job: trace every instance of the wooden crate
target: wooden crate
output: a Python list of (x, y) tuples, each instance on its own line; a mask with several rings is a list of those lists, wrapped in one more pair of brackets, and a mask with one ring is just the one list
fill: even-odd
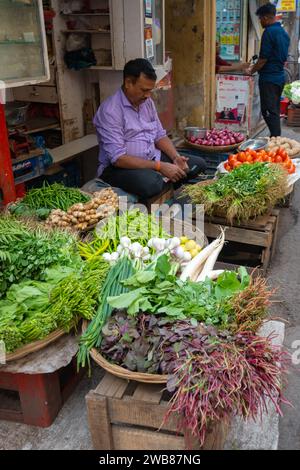
[(40, 427), (48, 427), (52, 424), (63, 405), (72, 393), (83, 376), (85, 369), (77, 373), (77, 366), (75, 358), (68, 365), (52, 373), (44, 373), (34, 374), (3, 372), (0, 371), (0, 420), (5, 420), (19, 422)]
[[(95, 450), (169, 450), (200, 449), (199, 444), (194, 441), (188, 435), (176, 434), (176, 419), (173, 418), (158, 431), (162, 423), (163, 418), (168, 408), (168, 403), (164, 396), (163, 385), (144, 384), (117, 378), (107, 372), (96, 389), (89, 392), (86, 398), (89, 426)], [(221, 423), (209, 429), (205, 443), (202, 449), (208, 450), (212, 449), (219, 450), (223, 449), (228, 429), (226, 423)]]
[(293, 127), (300, 127), (300, 108), (298, 108), (290, 106), (288, 109), (288, 113), (287, 114), (288, 118), (287, 121), (287, 125)]
[(229, 242), (225, 247), (220, 255), (219, 260), (236, 264), (243, 264), (253, 266), (261, 266), (264, 272), (268, 267), (275, 250), (280, 210), (274, 209), (270, 214), (260, 217), (255, 220), (242, 224), (235, 223), (231, 226), (222, 217), (205, 217), (205, 235), (211, 239), (215, 239), (220, 234), (220, 226), (226, 229), (226, 241)]

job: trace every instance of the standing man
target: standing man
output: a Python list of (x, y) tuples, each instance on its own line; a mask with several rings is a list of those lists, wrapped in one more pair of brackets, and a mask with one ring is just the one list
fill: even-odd
[(290, 43), (290, 38), (279, 22), (276, 21), (276, 7), (271, 3), (266, 3), (257, 10), (256, 15), (258, 16), (262, 26), (265, 30), (262, 36), (260, 53), (258, 62), (253, 67), (249, 69), (249, 74), (259, 73), (259, 82), (261, 105), (262, 114), (270, 131), (271, 137), (276, 137), (281, 135), (280, 111), (280, 102), (283, 89), (285, 83), (284, 64), (288, 57), (288, 51)]
[(150, 198), (162, 192), (166, 179), (178, 184), (189, 178), (193, 177), (205, 170), (205, 162), (201, 158), (195, 157), (185, 158), (179, 154), (163, 128), (157, 114), (151, 95), (156, 83), (157, 76), (150, 62), (144, 59), (136, 59), (128, 62), (125, 66), (123, 74), (123, 85), (115, 94), (104, 101), (99, 108), (94, 119), (100, 148), (99, 159), (98, 176), (113, 187), (118, 187), (143, 199)]

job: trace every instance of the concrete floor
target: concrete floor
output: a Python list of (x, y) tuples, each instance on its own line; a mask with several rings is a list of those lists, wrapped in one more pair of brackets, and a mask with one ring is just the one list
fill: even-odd
[[(0, 421), (0, 449), (83, 449), (87, 450), (92, 448), (88, 427), (85, 402), (85, 397), (89, 390), (95, 388), (103, 374), (100, 368), (94, 367), (92, 377), (83, 379), (62, 409), (54, 423), (51, 427), (44, 429), (4, 421)], [(281, 210), (281, 215), (278, 239), (276, 252), (269, 270), (269, 277), (273, 286), (278, 288), (277, 298), (279, 302), (272, 307), (272, 314), (281, 317), (287, 321), (286, 327), (285, 346), (290, 349), (295, 340), (300, 340), (300, 317), (299, 313), (300, 297), (300, 220), (299, 216), (300, 200), (300, 182), (296, 186), (291, 208)], [(293, 404), (293, 408), (285, 406), (283, 410), (284, 414), (279, 423), (279, 449), (289, 449), (300, 450), (300, 365), (294, 367), (289, 376), (289, 382), (285, 395)], [(283, 135), (300, 140), (300, 130), (284, 127)], [(268, 135), (265, 130), (264, 135)]]

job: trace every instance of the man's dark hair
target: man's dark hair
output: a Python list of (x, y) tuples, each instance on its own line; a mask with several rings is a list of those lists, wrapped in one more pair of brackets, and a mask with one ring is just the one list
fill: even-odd
[(145, 59), (139, 58), (130, 61), (126, 63), (123, 72), (123, 77), (124, 83), (126, 78), (130, 77), (131, 78), (135, 81), (139, 78), (142, 73), (148, 78), (154, 81), (156, 81), (157, 77), (156, 73), (153, 67), (149, 61)]
[(262, 17), (266, 16), (275, 17), (276, 15), (276, 6), (271, 3), (266, 3), (259, 8), (257, 9), (256, 14), (258, 17)]

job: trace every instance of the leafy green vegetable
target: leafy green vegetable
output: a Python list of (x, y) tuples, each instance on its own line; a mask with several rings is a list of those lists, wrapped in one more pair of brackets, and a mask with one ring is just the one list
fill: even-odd
[(118, 296), (108, 297), (107, 301), (110, 306), (117, 309), (126, 309), (129, 316), (135, 316), (141, 312), (157, 314), (162, 314), (175, 320), (183, 320), (187, 318), (193, 318), (210, 324), (227, 325), (233, 312), (229, 301), (233, 296), (247, 287), (250, 282), (250, 277), (243, 268), (238, 272), (225, 272), (214, 282), (208, 279), (200, 284), (188, 281), (183, 282), (176, 278), (172, 271), (172, 266), (164, 254), (158, 261), (154, 270), (143, 271), (135, 274), (122, 283), (131, 290)]
[(22, 222), (12, 217), (0, 217), (0, 299), (12, 284), (18, 283), (25, 279), (38, 280), (42, 280), (46, 269), (57, 265), (64, 266), (70, 266), (81, 265), (82, 262), (79, 255), (76, 250), (76, 241), (75, 237), (62, 231), (56, 230), (49, 231), (38, 225)]
[(11, 352), (23, 344), (42, 339), (57, 328), (62, 328), (67, 331), (78, 322), (81, 317), (88, 319), (92, 318), (98, 305), (98, 296), (110, 266), (103, 260), (98, 260), (90, 263), (83, 264), (79, 271), (76, 265), (72, 268), (60, 267), (48, 269), (45, 274), (46, 281), (24, 281), (18, 284), (14, 284), (10, 287), (4, 300), (0, 300), (0, 339), (4, 340), (7, 352)]
[(184, 194), (189, 196), (194, 204), (204, 204), (206, 213), (210, 214), (223, 215), (231, 222), (236, 218), (238, 220), (247, 220), (265, 213), (269, 208), (274, 206), (286, 193), (288, 184), (287, 179), (287, 173), (280, 165), (263, 163), (256, 163), (249, 165), (242, 165), (235, 169), (230, 174), (220, 175), (218, 179), (208, 183), (200, 183), (195, 185), (187, 186), (184, 191)]

